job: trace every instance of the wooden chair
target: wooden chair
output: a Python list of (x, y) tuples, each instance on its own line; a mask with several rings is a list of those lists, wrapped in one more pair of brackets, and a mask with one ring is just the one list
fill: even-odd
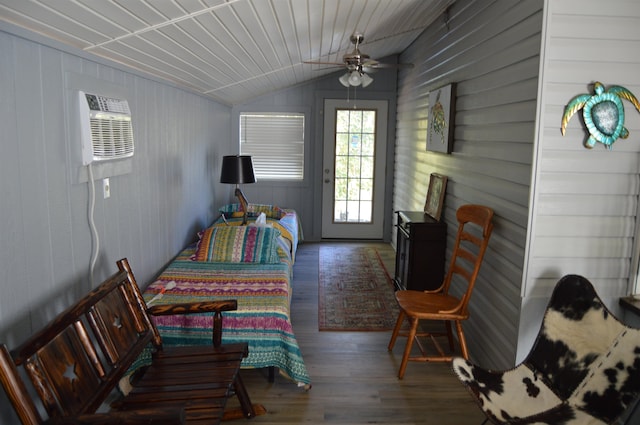
[[(445, 354), (435, 337), (447, 335), (450, 349), (453, 352), (453, 338), (451, 322), (455, 322), (459, 342), (463, 358), (468, 359), (468, 353), (461, 321), (469, 318), (468, 305), (493, 228), (493, 211), (489, 207), (478, 205), (463, 205), (457, 211), (456, 215), (459, 225), (450, 265), (442, 285), (438, 289), (425, 291), (399, 290), (395, 295), (400, 308), (400, 312), (388, 346), (389, 352), (393, 349), (398, 335), (408, 337), (398, 375), (401, 380), (404, 375), (408, 361), (451, 361), (453, 356)], [(420, 320), (443, 321), (447, 332), (417, 332)], [(430, 337), (440, 355), (427, 355), (417, 337)], [(421, 356), (410, 356), (415, 339), (421, 352)], [(406, 318), (410, 324), (409, 332), (401, 330)]]

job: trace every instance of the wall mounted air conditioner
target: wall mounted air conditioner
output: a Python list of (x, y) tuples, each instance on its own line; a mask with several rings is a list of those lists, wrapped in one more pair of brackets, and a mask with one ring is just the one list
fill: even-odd
[(130, 109), (127, 101), (88, 93), (81, 91), (79, 93), (82, 158), (83, 166), (96, 161), (104, 161), (131, 157), (134, 153), (134, 145), (133, 132)]

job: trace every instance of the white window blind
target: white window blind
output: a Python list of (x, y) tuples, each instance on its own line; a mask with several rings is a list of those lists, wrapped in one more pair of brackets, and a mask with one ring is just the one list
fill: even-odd
[(251, 155), (257, 179), (274, 180), (303, 180), (304, 174), (304, 114), (300, 113), (240, 113), (240, 154), (245, 155)]

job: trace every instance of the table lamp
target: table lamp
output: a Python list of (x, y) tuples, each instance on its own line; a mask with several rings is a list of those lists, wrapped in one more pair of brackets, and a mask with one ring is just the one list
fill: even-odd
[(251, 183), (256, 182), (251, 155), (234, 155), (230, 156), (223, 156), (222, 167), (220, 181), (221, 183), (236, 184), (235, 195), (238, 198), (243, 210), (243, 220), (242, 224), (245, 225), (247, 221), (247, 216), (248, 202), (245, 196), (239, 187), (240, 184)]

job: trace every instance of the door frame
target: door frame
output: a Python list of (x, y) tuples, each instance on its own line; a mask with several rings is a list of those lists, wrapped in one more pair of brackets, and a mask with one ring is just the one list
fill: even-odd
[[(389, 187), (389, 144), (394, 145), (389, 140), (389, 129), (390, 125), (389, 118), (390, 101), (386, 99), (362, 99), (357, 101), (355, 105), (345, 99), (323, 98), (322, 103), (323, 111), (330, 101), (331, 107), (323, 114), (321, 126), (323, 130), (321, 140), (322, 157), (319, 165), (322, 173), (322, 181), (320, 189), (322, 201), (321, 205), (320, 226), (321, 237), (328, 239), (358, 239), (391, 240), (387, 225), (388, 221)], [(332, 207), (325, 203), (333, 201), (329, 195), (325, 201), (325, 190), (328, 184), (333, 185), (333, 165), (325, 167), (325, 159), (333, 162), (333, 158), (325, 158), (325, 144), (334, 140), (335, 126), (331, 127), (331, 123), (336, 124), (330, 117), (335, 117), (335, 108), (375, 109), (380, 115), (377, 120), (384, 119), (381, 126), (379, 120), (376, 126), (378, 135), (376, 142), (375, 184), (377, 189), (374, 193), (374, 207), (373, 211), (374, 221), (370, 223), (350, 223), (330, 224), (336, 228), (327, 229), (328, 220), (333, 221), (327, 215), (333, 216)], [(331, 176), (325, 175), (325, 168), (330, 170)], [(329, 183), (325, 183), (327, 179), (331, 179)], [(353, 226), (348, 230), (346, 226)], [(383, 159), (379, 155), (384, 155)]]
[[(312, 138), (309, 152), (311, 156), (309, 162), (309, 175), (313, 201), (308, 210), (300, 209), (306, 212), (302, 217), (305, 222), (312, 222), (305, 227), (305, 241), (322, 241), (321, 234), (322, 182), (323, 174), (322, 169), (323, 155), (324, 99), (353, 99), (353, 89), (347, 95), (347, 89), (340, 87), (336, 89), (329, 88), (314, 90), (313, 120), (310, 124), (312, 128)], [(386, 160), (384, 228), (383, 242), (394, 243), (393, 228), (394, 219), (393, 215), (394, 179), (396, 132), (397, 94), (395, 90), (381, 90), (377, 91), (371, 87), (357, 91), (357, 99), (388, 100), (388, 114)], [(336, 81), (336, 86), (340, 85)]]

